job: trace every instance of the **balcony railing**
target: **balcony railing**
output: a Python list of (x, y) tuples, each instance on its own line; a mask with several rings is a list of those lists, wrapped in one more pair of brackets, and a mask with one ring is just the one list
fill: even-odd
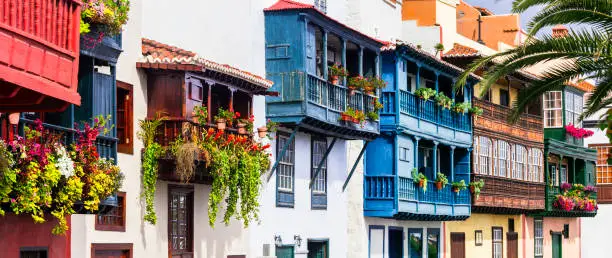
[(400, 111), (405, 114), (450, 128), (467, 132), (471, 131), (471, 123), (470, 116), (466, 113), (458, 113), (443, 108), (431, 100), (424, 100), (407, 91), (400, 90)]
[(376, 98), (375, 96), (362, 93), (358, 91), (353, 91), (353, 95), (349, 94), (349, 89), (340, 85), (335, 85), (322, 79), (309, 74), (307, 86), (308, 90), (308, 100), (313, 103), (323, 106), (338, 112), (342, 112), (346, 111), (347, 107), (364, 112), (373, 111), (374, 108), (373, 103)]
[[(470, 205), (471, 196), (468, 190), (463, 190), (458, 193), (454, 193), (449, 185), (439, 190), (435, 186), (434, 182), (427, 182), (427, 191), (424, 191), (416, 186), (412, 178), (402, 177), (397, 177), (400, 181), (397, 185), (397, 195), (399, 201), (407, 201), (429, 203), (455, 205)], [(395, 185), (396, 176), (390, 175), (385, 176), (365, 176), (365, 182), (364, 195), (365, 199), (378, 200), (391, 199), (395, 199), (396, 183)]]
[[(102, 158), (113, 159), (116, 161), (117, 157), (117, 138), (101, 135), (97, 137), (96, 143), (97, 151)], [(43, 128), (56, 137), (59, 137), (60, 141), (66, 146), (69, 146), (76, 141), (77, 134), (76, 129), (43, 123)], [(35, 125), (35, 121), (24, 118), (21, 118), (19, 125), (7, 125), (2, 129), (1, 136), (7, 141), (12, 139), (17, 135), (24, 136), (24, 127), (28, 126), (33, 128)]]
[(473, 203), (474, 207), (481, 207), (484, 209), (496, 209), (501, 211), (510, 209), (521, 210), (543, 210), (545, 197), (545, 183), (520, 181), (495, 176), (481, 175), (473, 175), (473, 181), (477, 181), (481, 179), (485, 181), (485, 185), (481, 190), (480, 197)]
[[(480, 116), (484, 119), (492, 119), (504, 123), (508, 124), (508, 119), (512, 112), (511, 108), (499, 105), (486, 101), (475, 99), (473, 104), (483, 110), (483, 114)], [(543, 130), (543, 121), (541, 116), (533, 115), (524, 113), (520, 115), (520, 116), (517, 122), (511, 126), (518, 127), (522, 129), (526, 129), (535, 131), (542, 134)]]

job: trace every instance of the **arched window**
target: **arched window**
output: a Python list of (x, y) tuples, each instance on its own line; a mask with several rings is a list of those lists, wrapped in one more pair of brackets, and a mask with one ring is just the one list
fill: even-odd
[(513, 149), (512, 156), (513, 160), (512, 168), (513, 166), (512, 177), (514, 179), (520, 179), (522, 180), (526, 179), (525, 170), (526, 172), (527, 160), (527, 152), (525, 148), (521, 145), (517, 144), (513, 145)]
[(495, 171), (496, 169), (496, 174), (501, 177), (506, 177), (508, 176), (509, 162), (511, 152), (510, 145), (506, 142), (498, 139), (497, 144), (497, 155), (496, 166)]
[(479, 139), (479, 153), (478, 151), (479, 157), (478, 156), (479, 162), (478, 161), (479, 166), (479, 172), (480, 174), (484, 174), (491, 175), (490, 171), (489, 171), (491, 167), (491, 163), (492, 143), (490, 139), (486, 137), (480, 136)]

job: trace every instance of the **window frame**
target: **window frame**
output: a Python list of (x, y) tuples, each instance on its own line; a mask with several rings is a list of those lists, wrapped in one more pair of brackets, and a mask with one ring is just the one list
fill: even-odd
[[(314, 174), (318, 167), (319, 160), (324, 158), (325, 153), (330, 146), (328, 145), (327, 138), (314, 136), (311, 139), (311, 150), (310, 154), (311, 166), (311, 177), (313, 181), (313, 185), (311, 189), (311, 209), (327, 209), (328, 176), (327, 157), (321, 169), (317, 178), (313, 178)], [(317, 148), (316, 144), (320, 144), (325, 146), (322, 150), (322, 152), (316, 154), (318, 157), (320, 154), (320, 159), (315, 161), (315, 149)], [(318, 188), (323, 185), (323, 189), (322, 191)], [(320, 148), (323, 146), (319, 146)]]
[[(492, 227), (492, 232), (491, 230), (492, 236), (491, 238), (492, 242), (492, 258), (497, 258), (495, 255), (496, 244), (499, 244), (501, 250), (499, 250), (500, 256), (501, 254), (500, 258), (502, 258), (504, 257), (503, 248), (503, 243), (504, 245), (503, 239), (504, 235), (503, 234), (503, 227)], [(501, 238), (500, 240), (496, 240), (495, 235), (495, 231), (498, 230), (499, 230)]]
[(512, 155), (513, 160), (512, 161), (512, 168), (513, 168), (511, 177), (512, 179), (523, 180), (527, 181), (526, 179), (527, 177), (526, 172), (526, 165), (528, 168), (527, 161), (528, 155), (527, 150), (523, 145), (517, 144), (513, 144), (512, 147), (513, 150)]
[[(296, 171), (295, 166), (295, 144), (296, 146), (295, 136), (292, 140), (285, 153), (285, 157), (289, 155), (289, 161), (286, 161), (284, 157), (280, 157), (280, 153), (282, 150), (284, 144), (291, 138), (289, 134), (281, 131), (277, 132), (276, 151), (276, 156), (275, 156), (279, 163), (277, 168), (276, 175), (276, 207), (282, 207), (293, 208), (295, 201), (295, 175)], [(281, 187), (281, 177), (287, 177), (285, 182), (291, 184), (291, 189), (287, 188)], [(288, 195), (292, 198), (290, 202), (285, 202), (281, 201), (280, 195)], [(282, 171), (284, 167), (291, 169), (291, 175), (284, 175)], [(281, 137), (284, 141), (281, 145)]]
[[(544, 94), (543, 103), (543, 110), (544, 128), (563, 128), (563, 107), (564, 109), (563, 100), (563, 91), (548, 91)], [(554, 114), (551, 121), (554, 123), (550, 124), (549, 123), (550, 118), (551, 114)], [(548, 107), (549, 102), (553, 104), (552, 107)], [(553, 94), (555, 95), (551, 100)]]
[(509, 107), (510, 103), (510, 91), (507, 89), (500, 88), (499, 91), (499, 101), (500, 105), (505, 107)]
[[(133, 85), (117, 80), (116, 94), (116, 98), (118, 102), (118, 91), (121, 90), (127, 91), (127, 95), (128, 99), (124, 105), (125, 132), (124, 133), (125, 139), (118, 139), (117, 147), (117, 151), (121, 153), (128, 154), (133, 154), (134, 150), (133, 143), (134, 142), (133, 135), (134, 137), (133, 130)], [(126, 143), (120, 143), (124, 141)], [(119, 135), (116, 136), (119, 138)]]
[(109, 216), (107, 215), (96, 215), (95, 222), (95, 230), (98, 231), (108, 231), (125, 232), (126, 230), (126, 193), (124, 192), (117, 192), (117, 197), (119, 205), (120, 206), (116, 207), (112, 207), (113, 210), (118, 208), (118, 207), (122, 207), (121, 213), (121, 217), (120, 217), (122, 221), (121, 225), (103, 224), (99, 222), (99, 216)]
[(612, 165), (607, 164), (607, 158), (610, 153), (612, 149), (612, 144), (589, 144), (589, 148), (597, 150), (597, 157), (595, 169), (596, 185), (604, 184), (602, 185), (612, 184)]
[[(489, 173), (491, 168), (492, 162), (492, 157), (491, 153), (492, 153), (493, 144), (492, 140), (488, 137), (483, 136), (479, 136), (478, 141), (479, 141), (478, 148), (478, 160), (479, 158), (478, 165), (479, 165), (478, 169), (478, 173), (481, 174), (486, 175), (490, 175), (493, 173)], [(484, 145), (483, 143), (487, 143), (486, 151), (487, 153), (485, 154), (483, 149)], [(486, 164), (483, 164), (483, 161), (486, 161)], [(485, 167), (485, 171), (481, 171), (484, 169)]]
[(582, 123), (578, 119), (582, 113), (584, 108), (584, 96), (579, 93), (566, 89), (564, 92), (564, 102), (565, 121), (564, 125), (574, 124), (577, 127), (581, 127)]
[[(178, 254), (193, 254), (195, 245), (194, 240), (194, 230), (195, 226), (194, 221), (195, 216), (194, 197), (194, 187), (186, 185), (172, 185), (168, 185), (168, 214), (167, 218), (168, 234), (168, 252), (173, 255)], [(171, 204), (172, 200), (172, 193), (178, 193), (185, 194), (187, 199), (186, 200), (187, 203), (186, 208), (186, 216), (190, 216), (184, 220), (188, 223), (186, 236), (187, 240), (186, 242), (189, 246), (185, 250), (177, 249), (173, 249), (172, 236), (171, 231), (172, 233), (172, 206)]]
[[(510, 165), (511, 163), (512, 145), (510, 145), (507, 141), (501, 140), (497, 140), (497, 147), (496, 145), (497, 153), (497, 160), (496, 164), (497, 164), (496, 172), (499, 177), (508, 178), (511, 173)], [(503, 169), (505, 174), (501, 175), (501, 172), (502, 165), (501, 164), (503, 160), (504, 164)], [(503, 157), (502, 157), (501, 153), (504, 153)]]
[[(541, 258), (543, 257), (544, 249), (544, 243), (543, 218), (534, 218), (534, 257), (537, 258)], [(540, 253), (537, 253), (538, 248), (538, 244), (541, 244), (540, 249), (539, 248)], [(537, 225), (538, 221), (540, 225), (539, 231)], [(539, 237), (538, 235), (538, 231), (541, 235)]]
[(91, 250), (91, 257), (95, 257), (96, 250), (97, 251), (120, 251), (124, 252), (128, 250), (129, 254), (128, 258), (133, 258), (133, 243), (92, 243), (90, 248)]
[(25, 252), (46, 252), (46, 256), (40, 258), (48, 258), (49, 256), (49, 251), (48, 247), (44, 247), (41, 246), (37, 247), (20, 247), (19, 250), (19, 257), (22, 258), (24, 254), (22, 253)]

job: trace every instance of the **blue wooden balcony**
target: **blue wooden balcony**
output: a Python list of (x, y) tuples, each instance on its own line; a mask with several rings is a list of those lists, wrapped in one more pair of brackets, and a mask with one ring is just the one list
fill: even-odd
[(374, 110), (373, 103), (378, 97), (355, 91), (352, 96), (346, 87), (333, 84), (316, 76), (300, 72), (289, 72), (285, 73), (268, 74), (267, 78), (276, 82), (270, 91), (280, 92), (278, 97), (267, 96), (267, 117), (273, 121), (281, 123), (291, 123), (300, 124), (304, 128), (316, 131), (321, 131), (329, 135), (335, 135), (342, 138), (357, 139), (373, 139), (379, 134), (379, 122), (367, 119), (362, 125), (351, 122), (340, 121), (341, 113), (350, 108), (366, 113)]
[(365, 216), (390, 218), (405, 220), (434, 220), (438, 221), (455, 220), (464, 220), (468, 218), (470, 214), (471, 195), (468, 190), (463, 190), (456, 193), (452, 192), (451, 187), (448, 185), (440, 190), (436, 189), (433, 182), (428, 182), (427, 191), (424, 191), (416, 185), (411, 178), (393, 175), (371, 176), (366, 175), (364, 182), (364, 212)]

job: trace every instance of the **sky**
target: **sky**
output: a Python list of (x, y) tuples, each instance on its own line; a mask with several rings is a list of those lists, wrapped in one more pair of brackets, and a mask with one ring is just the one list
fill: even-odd
[[(496, 14), (506, 14), (511, 13), (512, 5), (513, 0), (463, 0), (471, 5), (484, 7), (490, 10)], [(537, 13), (537, 9), (532, 8), (521, 14), (520, 19), (522, 28), (526, 30), (526, 25), (533, 16)]]

